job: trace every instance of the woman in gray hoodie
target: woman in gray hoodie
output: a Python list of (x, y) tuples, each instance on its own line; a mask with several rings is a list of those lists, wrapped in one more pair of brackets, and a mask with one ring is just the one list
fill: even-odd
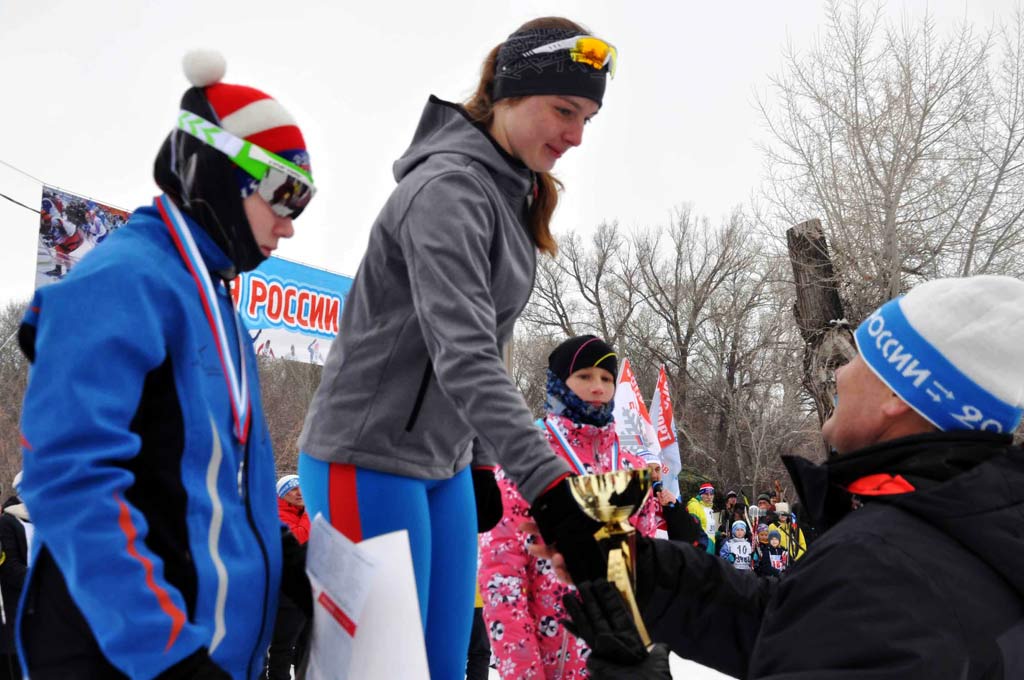
[(580, 554), (571, 564), (590, 564), (590, 545), (574, 552), (569, 537), (594, 530), (567, 492), (568, 465), (553, 453), (504, 367), (502, 352), (531, 293), (538, 249), (550, 255), (557, 249), (548, 225), (557, 201), (558, 183), (548, 174), (563, 153), (582, 143), (584, 125), (600, 108), (608, 74), (614, 70), (615, 48), (565, 18), (543, 18), (525, 24), (487, 55), (477, 91), (463, 106), (430, 97), (408, 151), (393, 165), (397, 186), (373, 225), (368, 246), (343, 310), (339, 334), (330, 351), (301, 436), (299, 469), (302, 491), (311, 517), (321, 511), (333, 525), (355, 541), (398, 530), (408, 530), (432, 679), (463, 678), (473, 608), (477, 531), (488, 531), (502, 516), (501, 497), (492, 475), (499, 462), (532, 505), (539, 525), (564, 554)]

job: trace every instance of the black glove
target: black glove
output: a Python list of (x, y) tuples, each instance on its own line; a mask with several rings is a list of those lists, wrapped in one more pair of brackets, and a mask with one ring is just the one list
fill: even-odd
[(588, 658), (587, 665), (590, 677), (594, 680), (671, 680), (671, 675), (669, 661), (669, 650), (666, 644), (655, 644), (643, 662), (638, 665), (623, 666), (609, 662), (593, 655)]
[(503, 505), (501, 491), (495, 479), (492, 469), (480, 467), (472, 469), (472, 478), (474, 490), (479, 533), (487, 532), (494, 528), (503, 516)]
[(670, 677), (667, 646), (655, 645), (649, 654), (642, 641), (632, 617), (626, 609), (626, 605), (616, 587), (603, 578), (578, 585), (578, 595), (569, 592), (563, 598), (563, 603), (572, 620), (562, 621), (566, 628), (574, 635), (584, 640), (592, 651), (586, 662), (591, 675), (595, 680), (615, 680), (622, 679), (659, 680)]
[(281, 590), (311, 621), (313, 614), (312, 588), (305, 570), (306, 552), (306, 546), (299, 543), (295, 536), (283, 525), (281, 529), (282, 552), (283, 556)]
[(565, 559), (569, 573), (575, 583), (579, 583), (605, 577), (607, 573), (606, 557), (594, 538), (594, 534), (602, 525), (586, 515), (573, 498), (567, 477), (539, 496), (531, 506), (531, 514), (535, 520), (546, 544), (555, 548)]
[(195, 652), (158, 675), (156, 680), (231, 680), (232, 676), (211, 660), (206, 648), (201, 648)]

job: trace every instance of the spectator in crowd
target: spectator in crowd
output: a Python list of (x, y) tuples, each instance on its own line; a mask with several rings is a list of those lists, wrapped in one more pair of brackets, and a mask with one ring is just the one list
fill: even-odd
[(281, 520), (300, 544), (305, 544), (308, 540), (310, 532), (310, 519), (305, 507), (298, 475), (294, 474), (290, 474), (280, 477), (276, 485), (278, 514)]
[[(716, 552), (720, 551), (725, 542), (731, 538), (730, 528), (735, 520), (733, 516), (737, 503), (737, 492), (729, 490), (726, 495), (724, 505), (718, 514), (716, 520), (717, 524), (716, 537)], [(740, 517), (738, 519), (744, 519)]]
[(27, 507), (19, 500), (22, 472), (18, 471), (13, 480), (14, 495), (9, 499), (16, 502), (6, 503), (0, 519), (0, 680), (15, 680), (22, 678), (15, 640), (15, 626), (17, 609), (28, 567), (34, 530)]
[[(1024, 282), (1010, 277), (985, 275), (925, 282), (874, 311), (855, 331), (858, 355), (836, 371), (837, 404), (821, 431), (835, 455), (820, 466), (798, 457), (784, 457), (797, 493), (823, 533), (810, 553), (790, 566), (784, 579), (745, 579), (726, 565), (682, 544), (638, 538), (637, 600), (651, 636), (688, 657), (730, 675), (745, 678), (999, 679), (1020, 677), (1024, 611), (1024, 536), (1019, 529), (1024, 506), (1024, 451), (1012, 441), (1024, 411)], [(617, 659), (618, 674), (603, 677), (664, 678), (664, 647), (649, 655), (634, 655), (636, 635), (622, 624), (624, 608), (597, 609), (590, 605), (610, 601), (606, 580), (580, 585), (586, 599), (580, 633), (597, 641), (591, 658)], [(621, 631), (599, 638), (593, 630)]]
[(765, 575), (765, 569), (763, 566), (763, 560), (767, 559), (767, 551), (769, 547), (769, 527), (765, 524), (759, 524), (755, 531), (752, 543), (753, 549), (753, 559), (755, 572), (759, 575)]
[[(19, 647), (26, 674), (34, 678), (254, 678), (262, 668), (282, 583), (294, 600), (312, 608), (302, 549), (282, 527), (274, 505), (274, 456), (262, 409), (256, 359), (249, 336), (232, 303), (228, 285), (239, 273), (256, 268), (294, 229), (293, 223), (314, 192), (304, 137), (282, 104), (257, 89), (220, 82), (227, 67), (219, 53), (191, 52), (183, 64), (191, 82), (154, 164), (154, 179), (163, 192), (75, 266), (63, 281), (37, 289), (19, 331), (20, 347), (32, 363), (22, 414), (24, 472), (22, 494), (37, 531), (19, 617)], [(68, 402), (72, 394), (72, 414), (54, 405)]]
[(737, 520), (732, 525), (732, 535), (724, 544), (720, 552), (720, 557), (731, 563), (736, 570), (743, 571), (748, 571), (752, 570), (753, 554), (753, 548), (747, 533), (747, 526), (744, 520)]
[(807, 544), (802, 530), (792, 522), (792, 517), (788, 503), (781, 502), (776, 505), (776, 511), (778, 518), (778, 523), (769, 526), (780, 534), (782, 547), (787, 549), (791, 559), (795, 561), (800, 559), (807, 552)]
[(697, 496), (691, 499), (687, 504), (687, 511), (699, 524), (703, 535), (700, 540), (702, 548), (709, 554), (715, 554), (717, 523), (717, 518), (713, 508), (715, 492), (714, 486), (709, 483), (702, 483), (698, 490)]
[[(566, 616), (561, 600), (567, 589), (557, 579), (550, 560), (533, 558), (528, 551), (529, 535), (519, 527), (529, 515), (529, 505), (501, 467), (496, 474), (504, 503), (504, 515), (495, 528), (481, 537), (479, 584), (484, 601), (484, 614), (501, 678), (510, 680), (528, 677), (583, 678), (588, 650), (564, 629), (560, 622)], [(620, 448), (612, 410), (618, 362), (614, 350), (602, 340), (589, 334), (564, 341), (550, 354), (548, 362), (546, 416), (540, 423), (551, 448), (581, 475), (646, 467), (645, 460)], [(654, 536), (657, 526), (658, 499), (651, 497), (632, 520), (642, 535)]]
[(760, 576), (771, 576), (780, 577), (789, 565), (789, 553), (781, 544), (781, 534), (776, 530), (770, 530), (764, 526), (764, 531), (767, 541), (763, 543), (759, 539), (755, 551), (756, 573)]
[[(305, 651), (305, 642), (308, 636), (306, 613), (287, 594), (282, 592), (279, 599), (273, 633), (267, 656), (266, 673), (267, 680), (291, 680), (293, 667), (298, 667)], [(310, 521), (303, 502), (298, 475), (288, 474), (278, 479), (276, 486), (278, 513), (281, 521), (301, 546), (307, 544), (310, 532)]]
[(756, 504), (758, 508), (759, 516), (759, 521), (769, 525), (778, 523), (778, 517), (768, 493), (763, 493), (758, 496)]

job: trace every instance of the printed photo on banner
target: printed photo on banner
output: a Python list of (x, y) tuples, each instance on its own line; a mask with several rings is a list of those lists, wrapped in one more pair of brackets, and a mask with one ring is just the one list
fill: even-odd
[(36, 288), (41, 287), (60, 280), (87, 253), (128, 220), (130, 213), (95, 201), (91, 199), (44, 185), (41, 204), (36, 277)]
[[(352, 284), (352, 278), (277, 257), (270, 257), (253, 271), (244, 273), (230, 282), (231, 295), (252, 340), (257, 355), (323, 365), (330, 345), (336, 336), (344, 300)], [(36, 288), (60, 281), (77, 262), (129, 219), (130, 213), (44, 184), (41, 207), (36, 278)]]

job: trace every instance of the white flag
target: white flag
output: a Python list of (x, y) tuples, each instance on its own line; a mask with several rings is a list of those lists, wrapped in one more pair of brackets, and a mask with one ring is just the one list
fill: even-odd
[(665, 365), (661, 365), (655, 393), (652, 399), (651, 412), (661, 454), (663, 481), (664, 487), (668, 489), (677, 497), (680, 493), (678, 476), (681, 471), (681, 461), (670, 391)]
[(614, 412), (616, 428), (621, 448), (639, 456), (649, 463), (660, 463), (658, 442), (649, 413), (640, 393), (628, 359), (623, 359), (620, 368), (614, 400)]

